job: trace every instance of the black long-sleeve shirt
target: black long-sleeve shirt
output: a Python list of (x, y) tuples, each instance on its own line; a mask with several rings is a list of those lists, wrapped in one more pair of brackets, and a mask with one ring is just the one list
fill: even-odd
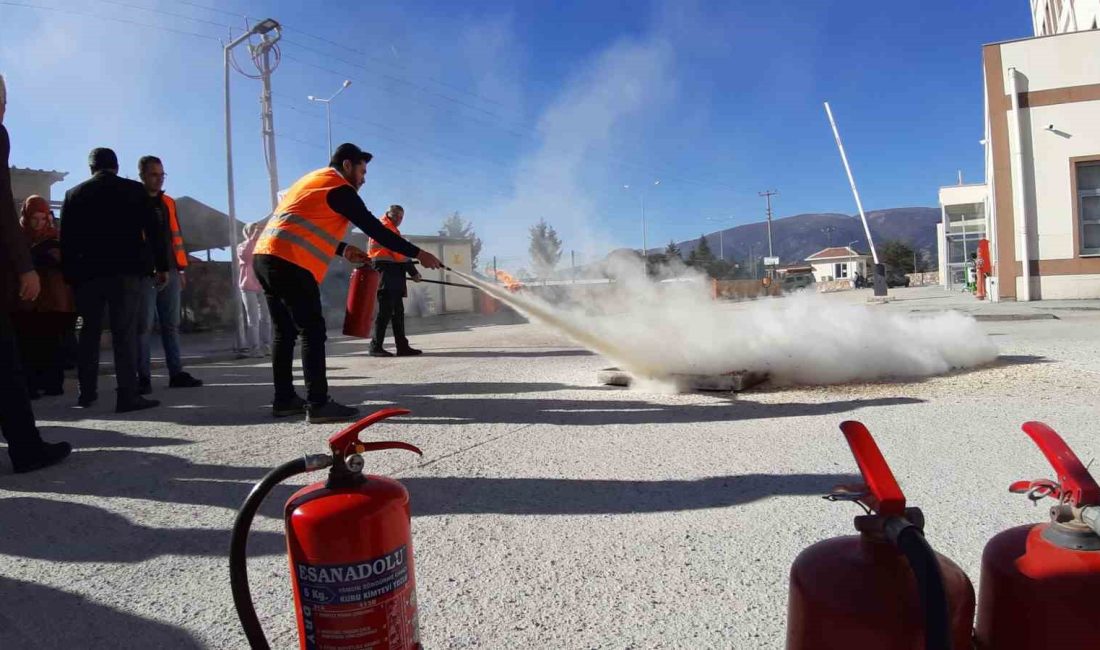
[[(354, 188), (349, 184), (330, 190), (326, 198), (329, 207), (347, 219), (370, 237), (386, 248), (415, 259), (421, 253), (419, 248), (388, 229), (369, 211)], [(346, 244), (341, 242), (336, 251), (336, 255), (342, 255)]]
[(0, 123), (0, 310), (6, 310), (14, 305), (18, 284), (18, 275), (34, 269), (30, 252), (18, 220), (11, 186), (9, 160), (10, 150), (9, 134), (4, 126)]
[(165, 246), (156, 244), (161, 238), (156, 218), (147, 193), (141, 184), (109, 172), (98, 172), (90, 179), (69, 190), (66, 194), (61, 213), (61, 240), (63, 273), (68, 281), (75, 284), (85, 279), (115, 275), (151, 276), (153, 271), (164, 272), (169, 270), (168, 251)]

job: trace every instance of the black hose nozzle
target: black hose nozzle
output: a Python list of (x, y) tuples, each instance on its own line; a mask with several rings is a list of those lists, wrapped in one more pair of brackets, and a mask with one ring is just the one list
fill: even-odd
[(250, 647), (254, 650), (269, 650), (270, 648), (255, 611), (248, 583), (247, 566), (247, 540), (253, 519), (261, 503), (274, 486), (291, 477), (330, 466), (333, 461), (331, 456), (321, 454), (302, 457), (278, 466), (264, 476), (262, 480), (254, 486), (244, 501), (235, 520), (231, 538), (229, 563), (231, 587), (234, 604)]

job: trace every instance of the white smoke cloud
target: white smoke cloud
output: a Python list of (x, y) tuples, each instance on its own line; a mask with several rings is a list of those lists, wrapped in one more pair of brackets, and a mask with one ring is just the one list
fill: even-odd
[(528, 292), (499, 295), (524, 313), (643, 378), (676, 385), (676, 375), (713, 375), (746, 370), (767, 373), (773, 384), (827, 384), (926, 377), (987, 364), (997, 357), (997, 348), (971, 317), (955, 312), (916, 316), (891, 312), (872, 306), (847, 304), (807, 291), (783, 298), (732, 304), (711, 299), (709, 280), (689, 269), (670, 269), (664, 278), (645, 279), (636, 260), (610, 261), (608, 270), (615, 283), (564, 304), (552, 304)]
[(599, 168), (610, 149), (616, 129), (634, 119), (640, 119), (666, 105), (675, 96), (674, 49), (669, 41), (659, 36), (641, 40), (622, 39), (605, 49), (584, 69), (575, 74), (539, 118), (537, 128), (538, 146), (516, 164), (511, 195), (478, 211), (488, 224), (484, 236), (489, 253), (500, 251), (513, 258), (526, 256), (528, 227), (544, 217), (556, 228), (568, 247), (577, 248), (586, 257), (602, 256), (622, 238), (607, 233), (601, 226), (592, 192), (612, 193), (619, 190), (621, 183)]

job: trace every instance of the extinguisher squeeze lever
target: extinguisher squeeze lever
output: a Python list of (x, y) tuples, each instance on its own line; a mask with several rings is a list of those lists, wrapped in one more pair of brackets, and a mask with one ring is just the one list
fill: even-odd
[(1034, 502), (1048, 496), (1057, 499), (1071, 511), (1078, 511), (1081, 520), (1100, 535), (1100, 487), (1079, 458), (1059, 434), (1046, 424), (1034, 420), (1023, 424), (1021, 428), (1037, 445), (1056, 473), (1056, 480), (1038, 479), (1031, 481), (1016, 481), (1009, 488), (1010, 492), (1027, 494)]
[(868, 429), (859, 421), (845, 421), (839, 425), (852, 451), (865, 483), (855, 486), (838, 486), (827, 498), (831, 500), (855, 500), (873, 514), (856, 518), (856, 528), (868, 536), (884, 538), (903, 555), (913, 572), (924, 617), (926, 650), (951, 650), (950, 621), (945, 584), (938, 558), (923, 534), (924, 518), (919, 508), (906, 508), (906, 499), (891, 470)]

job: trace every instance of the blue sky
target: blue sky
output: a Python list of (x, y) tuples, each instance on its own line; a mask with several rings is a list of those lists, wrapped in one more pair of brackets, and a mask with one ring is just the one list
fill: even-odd
[[(273, 78), (280, 185), (326, 162), (324, 107), (306, 101), (307, 94), (328, 96), (347, 78), (353, 85), (333, 103), (334, 141), (353, 141), (375, 154), (361, 195), (376, 214), (393, 202), (406, 206), (406, 233), (433, 234), (447, 214), (459, 210), (485, 240), (484, 260), (496, 254), (502, 267), (527, 266), (526, 228), (545, 217), (583, 261), (617, 246), (641, 246), (640, 189), (644, 187), (650, 247), (732, 225), (761, 220), (765, 204), (757, 192), (774, 187), (777, 217), (807, 212), (855, 213), (854, 205), (822, 107), (827, 99), (835, 112), (867, 209), (936, 204), (936, 187), (954, 182), (958, 168), (969, 182), (981, 180), (982, 95), (981, 44), (1031, 35), (1026, 0), (931, 0), (919, 3), (793, 0), (785, 3), (680, 1), (636, 2), (479, 2), (407, 1), (398, 3), (106, 0), (0, 0), (0, 67), (10, 86), (7, 124), (13, 139), (12, 165), (70, 171), (57, 194), (86, 177), (86, 153), (94, 146), (113, 146), (132, 177), (138, 156), (151, 152), (165, 159), (170, 193), (192, 196), (222, 210), (226, 205), (220, 37), (252, 20), (271, 16), (285, 25), (281, 64)], [(259, 134), (259, 83), (234, 73), (232, 84), (237, 209), (242, 220), (260, 218), (270, 209)]]

